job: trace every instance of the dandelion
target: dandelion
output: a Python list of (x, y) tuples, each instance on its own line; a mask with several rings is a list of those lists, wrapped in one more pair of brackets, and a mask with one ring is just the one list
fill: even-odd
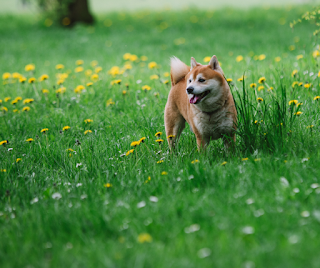
[(6, 172), (6, 169), (0, 169), (0, 172)]
[(77, 60), (76, 63), (76, 65), (83, 65), (84, 61), (82, 60)]
[(147, 91), (151, 90), (151, 87), (147, 85), (144, 85), (142, 88), (142, 90), (146, 91), (149, 90)]
[(251, 88), (255, 88), (257, 85), (256, 83), (251, 83), (250, 86)]
[(113, 76), (117, 76), (115, 75), (120, 74), (120, 68), (118, 66), (114, 66), (107, 72)]
[(298, 71), (298, 69), (297, 71), (296, 69), (292, 71), (291, 76), (294, 77), (297, 75)]
[(47, 128), (45, 128), (40, 131), (40, 132), (44, 134), (50, 129)]
[(48, 94), (49, 92), (49, 90), (47, 89), (42, 89), (42, 93), (44, 94)]
[(159, 160), (158, 162), (157, 160), (157, 164), (163, 163), (164, 161), (163, 160)]
[(155, 80), (159, 79), (159, 76), (154, 74), (155, 75), (151, 75), (150, 78), (151, 80)]
[(193, 164), (201, 162), (200, 161), (196, 159), (190, 162)]
[(97, 74), (93, 74), (91, 77), (92, 82), (93, 81), (97, 81), (99, 79), (99, 75)]
[(211, 58), (211, 57), (208, 56), (206, 57), (202, 60), (206, 63), (210, 62)]
[(20, 77), (19, 80), (20, 83), (24, 83), (27, 79), (24, 77)]
[(13, 73), (12, 74), (12, 78), (17, 79), (21, 78), (23, 76), (19, 73), (15, 72)]
[(64, 126), (63, 129), (63, 131), (66, 131), (70, 129), (70, 126)]
[(264, 89), (264, 86), (259, 86), (258, 89), (258, 91), (260, 91)]
[(16, 163), (20, 162), (22, 159), (21, 158), (17, 158), (16, 161)]
[(46, 74), (44, 74), (40, 76), (39, 81), (41, 82), (46, 80), (50, 77)]
[(133, 141), (130, 145), (131, 147), (135, 147), (139, 145), (140, 145), (140, 141)]
[(174, 135), (169, 135), (167, 138), (167, 139), (171, 140), (176, 136)]
[(296, 81), (295, 80), (292, 84), (292, 88), (293, 88), (300, 83)]
[(162, 75), (164, 75), (164, 77), (170, 77), (170, 73), (168, 72), (166, 72)]
[(157, 63), (153, 61), (154, 62), (150, 62), (148, 65), (148, 68), (151, 69), (157, 68)]
[(148, 59), (148, 57), (146, 56), (142, 56), (140, 57), (141, 61), (147, 61)]
[(224, 166), (228, 163), (225, 161), (223, 162), (219, 165)]
[(320, 52), (317, 50), (315, 50), (315, 52), (314, 50), (312, 54), (314, 58), (316, 58), (320, 56)]
[(81, 66), (77, 67), (76, 67), (74, 71), (75, 71), (75, 73), (83, 72), (84, 68)]
[(297, 54), (296, 59), (299, 60), (303, 58), (303, 55), (301, 54), (299, 55), (298, 56)]
[(3, 80), (7, 80), (7, 79), (11, 78), (11, 74), (7, 72), (3, 74), (2, 77)]
[(116, 103), (111, 100), (113, 99), (108, 99), (106, 103), (106, 105), (107, 107), (111, 105), (114, 105)]
[(165, 171), (164, 171), (160, 173), (162, 174), (161, 175), (165, 176), (165, 175), (169, 174)]
[(157, 93), (156, 91), (154, 94), (155, 97), (158, 97), (159, 95), (158, 91)]
[(88, 130), (84, 131), (84, 133), (85, 135), (89, 133), (93, 133), (92, 132), (91, 130)]
[(147, 242), (148, 243), (152, 242), (152, 238), (150, 234), (146, 233), (142, 233), (140, 234), (139, 234), (137, 239), (139, 243), (143, 243)]
[(238, 77), (237, 81), (242, 82), (246, 77), (247, 76), (243, 76), (239, 78)]
[(259, 84), (261, 84), (265, 83), (266, 79), (265, 77), (260, 77), (258, 81)]
[(29, 78), (28, 82), (31, 84), (35, 82), (36, 80), (36, 78), (32, 77), (30, 78)]
[(27, 139), (26, 142), (32, 143), (30, 142), (35, 141), (31, 138)]
[(129, 60), (131, 55), (130, 53), (125, 53), (123, 56), (124, 61), (125, 60)]
[(234, 80), (232, 78), (228, 78), (226, 79), (228, 83), (232, 82)]
[(85, 119), (84, 121), (86, 124), (89, 123), (93, 122), (93, 120), (89, 119)]
[(163, 140), (161, 139), (157, 139), (156, 142), (159, 142), (157, 143), (162, 144), (163, 142)]
[(16, 99), (12, 101), (11, 104), (14, 105), (18, 103), (18, 99), (17, 101)]
[(25, 71), (31, 71), (35, 70), (35, 65), (33, 64), (29, 64), (25, 66)]
[(160, 137), (162, 134), (162, 132), (157, 132), (155, 135), (155, 137)]
[(146, 137), (142, 137), (139, 141), (140, 143), (144, 143), (146, 139)]
[(299, 116), (304, 112), (298, 111), (298, 112), (294, 113), (294, 115)]
[(311, 87), (313, 85), (309, 83), (305, 83), (307, 84), (304, 84), (304, 88), (308, 88), (307, 89)]
[(296, 105), (298, 102), (298, 100), (290, 100), (289, 102), (289, 106), (293, 104)]
[(266, 55), (264, 54), (262, 54), (258, 56), (258, 59), (261, 61), (265, 59), (266, 57)]
[(275, 89), (272, 87), (270, 87), (266, 90), (271, 91)]
[(62, 87), (56, 90), (57, 95), (58, 93), (62, 94), (66, 92), (66, 88), (64, 87)]
[(316, 96), (315, 98), (314, 96), (314, 100), (319, 101), (320, 97), (320, 96)]
[(104, 184), (105, 189), (106, 188), (108, 188), (112, 187), (112, 184), (111, 183), (108, 183)]
[(123, 89), (122, 94), (124, 97), (127, 93), (127, 91), (125, 90), (124, 91)]
[(263, 102), (263, 98), (259, 97), (258, 99), (257, 97), (257, 101), (260, 102), (258, 103)]
[(4, 100), (6, 102), (7, 102), (12, 98), (10, 97), (5, 97)]
[(28, 106), (24, 106), (26, 107), (23, 107), (22, 111), (26, 112), (30, 111), (30, 107)]
[(133, 62), (138, 60), (138, 59), (137, 55), (132, 54), (131, 56), (130, 54), (129, 60)]
[(121, 84), (121, 79), (116, 79), (118, 80), (112, 80), (110, 84), (113, 85), (117, 84)]
[(92, 74), (92, 70), (89, 69), (85, 71), (85, 75), (88, 76), (90, 76)]
[(128, 63), (124, 65), (124, 69), (127, 70), (132, 69), (132, 65)]
[(255, 162), (257, 162), (261, 161), (261, 158), (258, 158), (254, 159)]
[(291, 51), (295, 50), (295, 46), (294, 45), (290, 45), (289, 48), (290, 52)]
[(310, 125), (305, 128), (309, 129), (312, 129), (314, 126), (315, 125)]
[(13, 112), (15, 113), (19, 113), (21, 112), (17, 109), (14, 109)]
[(249, 159), (247, 158), (242, 158), (242, 161), (247, 161)]
[(3, 106), (2, 108), (1, 106), (1, 110), (4, 112), (8, 112), (8, 109), (7, 108)]
[(242, 55), (238, 55), (236, 58), (236, 61), (239, 62), (243, 60), (244, 59)]
[(64, 79), (59, 79), (57, 82), (58, 85), (62, 85), (64, 83)]
[(281, 61), (281, 57), (275, 57), (274, 61), (275, 59), (275, 62), (280, 62)]
[(64, 65), (62, 64), (58, 64), (54, 67), (58, 70), (64, 69)]
[(94, 84), (91, 82), (89, 82), (85, 85), (88, 87), (92, 86)]
[(134, 151), (134, 149), (132, 149), (126, 152), (126, 156), (127, 156), (133, 153)]
[(8, 140), (2, 140), (4, 141), (0, 141), (0, 147), (1, 145), (6, 146), (4, 145), (9, 143)]

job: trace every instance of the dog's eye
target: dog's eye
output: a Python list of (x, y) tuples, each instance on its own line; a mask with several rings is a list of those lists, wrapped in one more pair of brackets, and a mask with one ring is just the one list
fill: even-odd
[(205, 79), (201, 78), (199, 78), (198, 81), (202, 83), (203, 82), (205, 82)]
[(189, 79), (189, 83), (191, 83), (191, 79)]

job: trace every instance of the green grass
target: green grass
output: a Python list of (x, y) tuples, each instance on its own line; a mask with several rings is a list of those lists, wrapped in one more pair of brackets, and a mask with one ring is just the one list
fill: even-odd
[[(0, 147), (0, 169), (7, 171), (0, 173), (0, 267), (285, 267), (318, 267), (319, 261), (320, 196), (319, 185), (319, 103), (313, 99), (319, 94), (319, 59), (312, 56), (318, 40), (312, 37), (313, 27), (304, 23), (291, 30), (287, 23), (300, 16), (307, 7), (291, 9), (253, 9), (246, 11), (227, 9), (212, 12), (197, 10), (125, 13), (112, 13), (101, 16), (94, 27), (78, 26), (72, 30), (44, 26), (43, 20), (27, 16), (0, 16), (0, 74), (18, 72), (28, 78), (49, 74), (48, 81), (22, 84), (9, 79), (0, 86), (1, 108), (6, 107), (8, 112), (0, 112), (0, 141), (9, 139), (9, 144)], [(194, 136), (188, 127), (184, 130), (176, 151), (170, 153), (163, 133), (164, 144), (160, 145), (155, 142), (155, 132), (164, 132), (163, 112), (170, 86), (164, 83), (164, 73), (169, 71), (169, 59), (173, 54), (188, 63), (192, 55), (201, 63), (205, 56), (217, 55), (227, 78), (233, 78), (231, 88), (238, 106), (239, 124), (235, 154), (226, 155), (221, 141), (213, 141), (205, 153), (198, 153)], [(84, 60), (84, 70), (92, 69), (90, 62), (96, 59), (102, 68), (97, 82), (80, 94), (74, 92), (76, 86), (90, 82), (90, 76), (74, 72), (78, 58)], [(147, 61), (131, 62), (132, 68), (114, 78), (106, 72), (114, 66), (123, 67), (126, 62), (123, 58), (125, 52), (148, 57)], [(56, 73), (69, 72), (65, 81), (66, 93), (56, 94), (58, 87)], [(131, 149), (130, 143), (146, 136), (146, 142), (138, 146), (132, 154), (120, 156)], [(260, 77), (267, 78), (262, 91), (251, 89), (250, 83), (257, 83)], [(138, 237), (145, 232), (150, 235), (152, 242), (138, 243)], [(36, 65), (35, 72), (25, 72), (24, 66), (31, 63)], [(158, 69), (149, 69), (147, 64), (154, 60), (158, 65)], [(289, 105), (290, 99), (302, 102), (302, 106)], [(266, 54), (265, 60), (255, 60), (254, 55)], [(59, 72), (55, 69), (56, 64), (64, 64), (65, 69)], [(152, 89), (144, 93), (140, 88), (148, 84)], [(15, 105), (10, 104), (18, 95), (23, 98)], [(121, 84), (110, 86), (113, 79), (121, 79)], [(35, 101), (27, 105), (21, 102), (28, 97)], [(303, 82), (302, 86), (291, 87), (294, 81)], [(150, 80), (152, 74), (160, 75), (160, 79)], [(236, 81), (244, 74), (246, 78), (244, 83)], [(245, 59), (236, 63), (237, 55), (242, 55)], [(30, 111), (22, 112), (23, 106), (30, 106)], [(53, 198), (57, 192), (63, 197), (58, 200)], [(41, 92), (43, 88), (50, 90), (47, 96)], [(294, 69), (299, 70), (295, 77), (290, 76)], [(49, 129), (45, 134), (39, 133), (44, 127)], [(308, 83), (313, 83), (309, 90), (303, 86)], [(85, 124), (84, 119), (92, 119), (93, 123)], [(258, 103), (256, 97), (264, 98), (264, 102)], [(70, 126), (69, 131), (62, 131), (63, 126)], [(157, 202), (149, 201), (152, 196), (157, 197)], [(281, 62), (275, 62), (274, 57), (281, 57)], [(299, 116), (293, 115), (299, 110), (303, 113)], [(113, 105), (105, 105), (110, 98)], [(305, 56), (297, 61), (296, 55)], [(35, 139), (30, 143), (25, 140), (29, 138)], [(85, 129), (93, 132), (84, 134)], [(113, 187), (105, 187), (108, 182)]]

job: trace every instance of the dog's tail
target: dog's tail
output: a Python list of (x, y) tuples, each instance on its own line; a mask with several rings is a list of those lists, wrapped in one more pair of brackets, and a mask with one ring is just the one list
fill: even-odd
[(171, 57), (171, 82), (172, 86), (173, 86), (183, 79), (184, 79), (190, 70), (190, 67), (188, 66), (179, 59), (176, 57)]

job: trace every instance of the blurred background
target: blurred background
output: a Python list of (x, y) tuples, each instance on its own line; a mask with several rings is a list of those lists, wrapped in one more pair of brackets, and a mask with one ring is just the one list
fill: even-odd
[[(125, 10), (125, 11), (145, 9), (182, 9), (193, 6), (199, 9), (216, 9), (224, 7), (235, 7), (239, 8), (260, 7), (268, 8), (270, 6), (278, 6), (304, 4), (315, 4), (320, 2), (315, 0), (264, 0), (244, 0), (240, 1), (236, 0), (204, 0), (200, 1), (194, 0), (180, 0), (176, 1), (168, 0), (157, 1), (153, 0), (119, 0), (115, 1), (105, 0), (88, 0), (90, 10), (94, 13), (102, 13)], [(38, 10), (35, 0), (27, 1), (29, 0), (0, 0), (0, 13), (15, 13), (19, 12), (22, 13), (35, 12)]]

